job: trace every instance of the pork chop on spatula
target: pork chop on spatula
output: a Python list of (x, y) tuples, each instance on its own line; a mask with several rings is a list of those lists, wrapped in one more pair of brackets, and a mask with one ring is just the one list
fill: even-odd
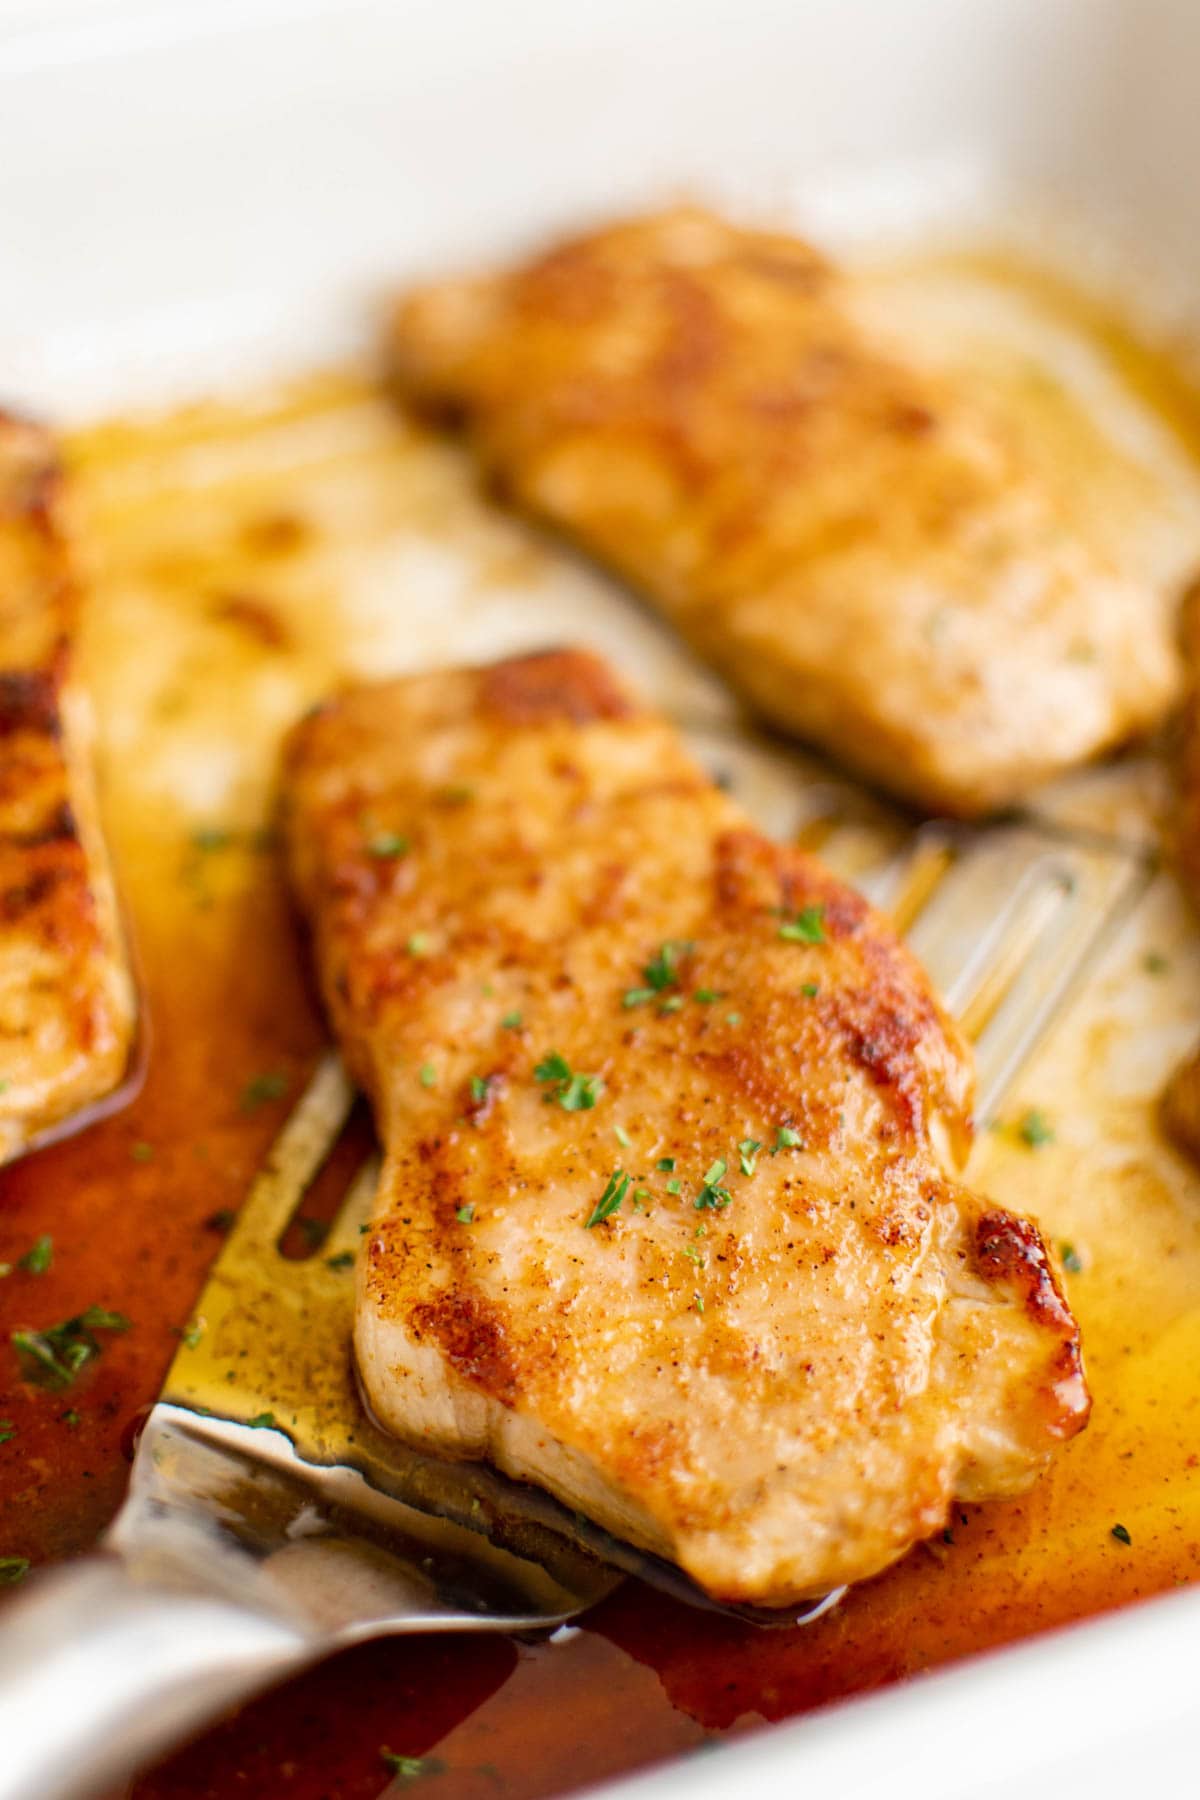
[(875, 1573), (943, 1524), (952, 1503), (1021, 1492), (1088, 1416), (1078, 1334), (1034, 1224), (991, 1205), (955, 1180), (971, 1134), (968, 1055), (919, 967), (886, 922), (809, 856), (766, 840), (692, 762), (670, 726), (632, 701), (601, 661), (565, 650), (361, 687), (313, 714), (294, 732), (286, 756), (287, 842), (292, 881), (311, 926), (323, 992), (349, 1067), (372, 1099), (385, 1156), (359, 1276), (355, 1337), (360, 1374), (376, 1418), (396, 1436), (450, 1458), (485, 1459), (681, 1569), (719, 1600), (779, 1608)]

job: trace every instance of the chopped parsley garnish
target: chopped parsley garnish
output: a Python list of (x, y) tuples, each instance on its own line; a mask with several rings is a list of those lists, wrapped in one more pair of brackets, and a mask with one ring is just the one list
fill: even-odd
[(1030, 1108), (1017, 1124), (1017, 1134), (1028, 1147), (1036, 1149), (1054, 1141), (1055, 1133), (1044, 1113), (1035, 1108)]
[(804, 997), (811, 998), (816, 998), (820, 990), (818, 982), (805, 982), (800, 988), (800, 992)]
[(474, 1203), (469, 1203), (457, 1209), (455, 1215), (457, 1222), (464, 1224), (469, 1224), (473, 1223), (475, 1214)]
[(191, 835), (190, 841), (193, 848), (201, 852), (213, 852), (223, 850), (231, 846), (234, 840), (234, 833), (225, 827), (205, 826), (196, 829)]
[(43, 1234), (34, 1243), (18, 1260), (18, 1267), (30, 1273), (40, 1275), (50, 1270), (53, 1259), (53, 1241), (51, 1235)]
[(628, 1133), (622, 1126), (619, 1125), (614, 1128), (614, 1135), (623, 1148), (629, 1148), (631, 1145), (631, 1140)]
[(779, 938), (789, 941), (816, 944), (824, 942), (826, 937), (824, 922), (824, 905), (817, 904), (803, 907), (792, 920), (783, 920), (778, 929)]
[(490, 1077), (472, 1076), (470, 1083), (471, 1100), (478, 1105), (486, 1101), (489, 1091)]
[(547, 1100), (556, 1101), (565, 1111), (572, 1112), (592, 1109), (604, 1090), (604, 1082), (599, 1076), (573, 1072), (563, 1056), (555, 1050), (535, 1066), (534, 1077), (541, 1084), (552, 1084), (554, 1091), (546, 1095)]
[(202, 1318), (192, 1321), (181, 1333), (181, 1340), (187, 1349), (193, 1349), (197, 1348), (203, 1337), (206, 1327), (205, 1322)]
[(772, 1148), (773, 1154), (784, 1148), (803, 1148), (803, 1142), (799, 1134), (792, 1128), (788, 1126), (782, 1126), (778, 1128), (775, 1144)]
[(19, 1330), (11, 1333), (11, 1340), (24, 1367), (24, 1378), (42, 1385), (61, 1388), (70, 1385), (84, 1365), (100, 1355), (102, 1346), (94, 1333), (98, 1331), (122, 1332), (130, 1328), (130, 1321), (123, 1314), (93, 1305), (81, 1313), (43, 1331)]
[(741, 1172), (748, 1177), (754, 1175), (758, 1152), (764, 1147), (760, 1141), (747, 1138), (741, 1141), (738, 1147)]
[(658, 1009), (659, 1013), (664, 1015), (681, 1010), (684, 1004), (683, 996), (679, 995), (673, 995), (662, 1001)]
[(1111, 1536), (1124, 1545), (1131, 1546), (1132, 1541), (1130, 1533), (1125, 1525), (1121, 1523), (1115, 1523), (1111, 1529)]
[(694, 1204), (697, 1210), (712, 1208), (723, 1208), (731, 1203), (732, 1197), (728, 1190), (721, 1183), (727, 1168), (727, 1162), (722, 1158), (718, 1158), (712, 1164), (703, 1179), (701, 1190)]
[(705, 1265), (706, 1259), (702, 1251), (693, 1244), (691, 1245), (685, 1245), (683, 1249), (683, 1254), (695, 1263), (701, 1266)]
[(71, 1429), (78, 1427), (81, 1417), (80, 1413), (74, 1408), (67, 1408), (59, 1416), (60, 1421), (67, 1425)]
[(741, 1023), (742, 1015), (738, 1012), (730, 1012), (725, 1015), (726, 1023), (732, 1026), (736, 1026)]
[(12, 1439), (15, 1434), (15, 1424), (10, 1420), (4, 1419), (0, 1419), (0, 1444), (6, 1443)]
[(408, 954), (415, 958), (422, 958), (428, 955), (430, 947), (430, 940), (428, 934), (421, 932), (411, 934), (407, 941), (406, 947)]
[(704, 1005), (715, 1003), (725, 996), (719, 991), (708, 988), (701, 988), (694, 991), (693, 998), (695, 1002)]
[(248, 1427), (253, 1429), (268, 1428), (274, 1428), (276, 1424), (275, 1415), (270, 1411), (265, 1411), (257, 1414), (246, 1421)]
[(1061, 1257), (1064, 1269), (1071, 1273), (1080, 1273), (1083, 1268), (1083, 1262), (1076, 1248), (1071, 1243), (1063, 1243), (1061, 1247)]
[(422, 1086), (428, 1089), (434, 1086), (437, 1078), (436, 1071), (433, 1065), (427, 1062), (421, 1065), (419, 1072), (419, 1079)]
[(30, 1565), (29, 1559), (17, 1556), (0, 1557), (0, 1584), (7, 1585), (12, 1585), (23, 1579), (29, 1571)]
[(380, 1759), (387, 1769), (402, 1782), (407, 1784), (442, 1772), (446, 1765), (437, 1757), (415, 1757), (402, 1755), (382, 1746), (379, 1752)]
[(406, 855), (410, 847), (410, 840), (402, 834), (384, 831), (376, 833), (368, 840), (366, 847), (368, 854), (374, 858), (382, 860), (398, 859)]
[(618, 1211), (631, 1180), (631, 1176), (618, 1169), (613, 1171), (599, 1200), (585, 1223), (587, 1230), (604, 1221)]
[(288, 1088), (288, 1079), (285, 1074), (278, 1072), (268, 1072), (254, 1077), (248, 1082), (242, 1092), (240, 1103), (243, 1112), (253, 1112), (262, 1104), (281, 1098)]
[(343, 1271), (353, 1266), (355, 1259), (353, 1252), (349, 1251), (342, 1251), (325, 1259), (325, 1266), (332, 1271), (338, 1272)]
[(676, 1177), (668, 1181), (666, 1185), (668, 1192), (674, 1195), (678, 1195), (681, 1191), (682, 1187), (682, 1182), (680, 1178)]
[(676, 1165), (674, 1157), (666, 1156), (658, 1160), (656, 1167), (659, 1172), (670, 1173), (674, 1171)]
[[(678, 962), (695, 948), (691, 942), (667, 941), (662, 944), (658, 952), (645, 966), (642, 972), (645, 985), (627, 990), (623, 997), (623, 1005), (628, 1008), (653, 1000), (667, 989), (678, 986)], [(661, 1010), (678, 1010), (677, 1006), (665, 1001)]]
[(137, 1141), (131, 1147), (130, 1154), (132, 1160), (138, 1163), (147, 1163), (154, 1159), (154, 1147), (146, 1141)]
[(520, 1031), (523, 1023), (521, 1011), (512, 1011), (503, 1017), (501, 1024), (504, 1029), (512, 1031)]
[(703, 1314), (705, 1310), (705, 1304), (703, 1296), (698, 1292), (694, 1292), (694, 1301), (695, 1309), (698, 1313)]
[(645, 1189), (640, 1188), (634, 1191), (632, 1202), (633, 1211), (640, 1213), (644, 1213), (646, 1209), (644, 1203), (650, 1196), (649, 1191)]

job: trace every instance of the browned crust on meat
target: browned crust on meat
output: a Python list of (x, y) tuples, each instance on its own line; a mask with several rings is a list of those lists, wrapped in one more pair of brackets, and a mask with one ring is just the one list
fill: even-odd
[(1061, 1340), (1052, 1359), (1052, 1378), (1045, 1395), (1056, 1414), (1050, 1424), (1062, 1437), (1079, 1430), (1091, 1407), (1084, 1381), (1080, 1331), (1060, 1288), (1040, 1231), (1033, 1221), (997, 1207), (982, 1214), (976, 1224), (975, 1245), (978, 1271), (987, 1282), (1008, 1287), (1017, 1294), (1031, 1319)]
[(107, 852), (101, 837), (91, 771), (87, 708), (73, 675), (72, 650), (78, 604), (65, 517), (62, 474), (53, 444), (36, 426), (0, 414), (0, 1066), (0, 1161), (114, 1094), (127, 1075), (134, 1041), (135, 1004)]
[(456, 1371), (480, 1390), (511, 1407), (518, 1394), (517, 1374), (509, 1355), (506, 1332), (499, 1314), (478, 1297), (468, 1293), (450, 1292), (413, 1308), (409, 1316), (416, 1341), (433, 1337)]
[(528, 726), (554, 720), (566, 720), (579, 725), (595, 719), (618, 719), (628, 716), (632, 707), (610, 672), (598, 659), (568, 648), (534, 653), (501, 661), (482, 673), (480, 696), (481, 707), (509, 726)]

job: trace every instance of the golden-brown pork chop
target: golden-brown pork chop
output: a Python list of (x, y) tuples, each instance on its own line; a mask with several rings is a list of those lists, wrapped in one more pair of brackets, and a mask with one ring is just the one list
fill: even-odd
[[(1180, 723), (1181, 735), (1178, 771), (1178, 800), (1175, 819), (1174, 848), (1178, 872), (1193, 903), (1200, 908), (1200, 584), (1188, 592), (1182, 611), (1181, 637), (1187, 682)], [(1162, 1097), (1162, 1119), (1169, 1136), (1195, 1161), (1200, 1163), (1200, 1047), (1177, 1068)]]
[(61, 520), (60, 473), (52, 443), (41, 430), (0, 413), (0, 1162), (114, 1092), (127, 1072), (135, 1030), (136, 1002), (119, 921), (108, 854), (101, 835), (90, 762), (90, 718), (86, 702), (72, 678), (70, 657), (78, 602)]
[(674, 1559), (714, 1595), (776, 1606), (873, 1573), (943, 1523), (950, 1502), (1021, 1491), (1088, 1414), (1077, 1332), (1034, 1226), (960, 1187), (943, 1163), (969, 1139), (969, 1061), (919, 969), (882, 918), (807, 855), (767, 842), (692, 762), (667, 723), (631, 704), (601, 662), (565, 651), (359, 688), (307, 719), (291, 738), (286, 767), (289, 860), (296, 890), (313, 927), (322, 987), (349, 1064), (372, 1096), (386, 1156), (358, 1294), (358, 1363), (377, 1416), (403, 1438), (535, 1481), (629, 1540)]
[(737, 229), (700, 211), (681, 211), (620, 225), (563, 245), (504, 276), (434, 285), (403, 300), (395, 315), (390, 347), (401, 390), (418, 403), (465, 420), (475, 449), (504, 490), (626, 576), (768, 719), (823, 746), (885, 786), (924, 805), (970, 816), (998, 807), (1159, 720), (1178, 682), (1168, 598), (1126, 577), (1077, 535), (1061, 502), (994, 418), (950, 384), (917, 371), (873, 342), (854, 321), (839, 271), (797, 239)]

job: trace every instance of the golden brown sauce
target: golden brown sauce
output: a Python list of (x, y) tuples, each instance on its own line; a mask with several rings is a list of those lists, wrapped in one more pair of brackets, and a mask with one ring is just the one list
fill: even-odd
[[(316, 379), (247, 407), (211, 406), (81, 433), (70, 446), (94, 579), (85, 656), (101, 716), (107, 819), (140, 954), (152, 1038), (148, 1081), (129, 1110), (0, 1174), (0, 1259), (13, 1260), (44, 1230), (54, 1234), (54, 1267), (0, 1280), (3, 1327), (49, 1324), (94, 1301), (124, 1310), (134, 1322), (62, 1396), (23, 1385), (5, 1343), (0, 1413), (16, 1430), (0, 1450), (1, 1552), (41, 1562), (87, 1549), (119, 1503), (127, 1470), (121, 1438), (155, 1393), (219, 1240), (213, 1216), (237, 1205), (322, 1040), (272, 846), (265, 839), (279, 731), (340, 677), (577, 636), (615, 654), (662, 703), (695, 717), (727, 710), (718, 687), (621, 595), (484, 507), (454, 454), (407, 428), (364, 377)], [(1033, 1151), (1010, 1129), (984, 1138), (973, 1174), (1003, 1202), (1039, 1211), (1052, 1239), (1073, 1244), (1083, 1269), (1067, 1279), (1084, 1328), (1096, 1404), (1092, 1425), (1025, 1501), (961, 1509), (951, 1529), (807, 1631), (764, 1632), (690, 1611), (629, 1583), (560, 1644), (516, 1645), (490, 1639), (379, 1644), (354, 1651), (249, 1706), (134, 1784), (138, 1800), (243, 1794), (251, 1800), (379, 1795), (390, 1783), (379, 1748), (432, 1759), (427, 1781), (445, 1800), (515, 1800), (552, 1793), (1200, 1576), (1200, 1181), (1157, 1140), (1152, 1105), (1160, 1080), (1200, 1014), (1200, 949), (1171, 884), (1160, 880), (1093, 984), (1024, 1074), (1005, 1117), (1037, 1104), (1051, 1122), (1055, 1141)], [(284, 1093), (249, 1104), (247, 1086), (263, 1073), (286, 1077)], [(1121, 488), (1120, 461), (1098, 452), (1107, 482)], [(1154, 497), (1136, 468), (1121, 491)]]

